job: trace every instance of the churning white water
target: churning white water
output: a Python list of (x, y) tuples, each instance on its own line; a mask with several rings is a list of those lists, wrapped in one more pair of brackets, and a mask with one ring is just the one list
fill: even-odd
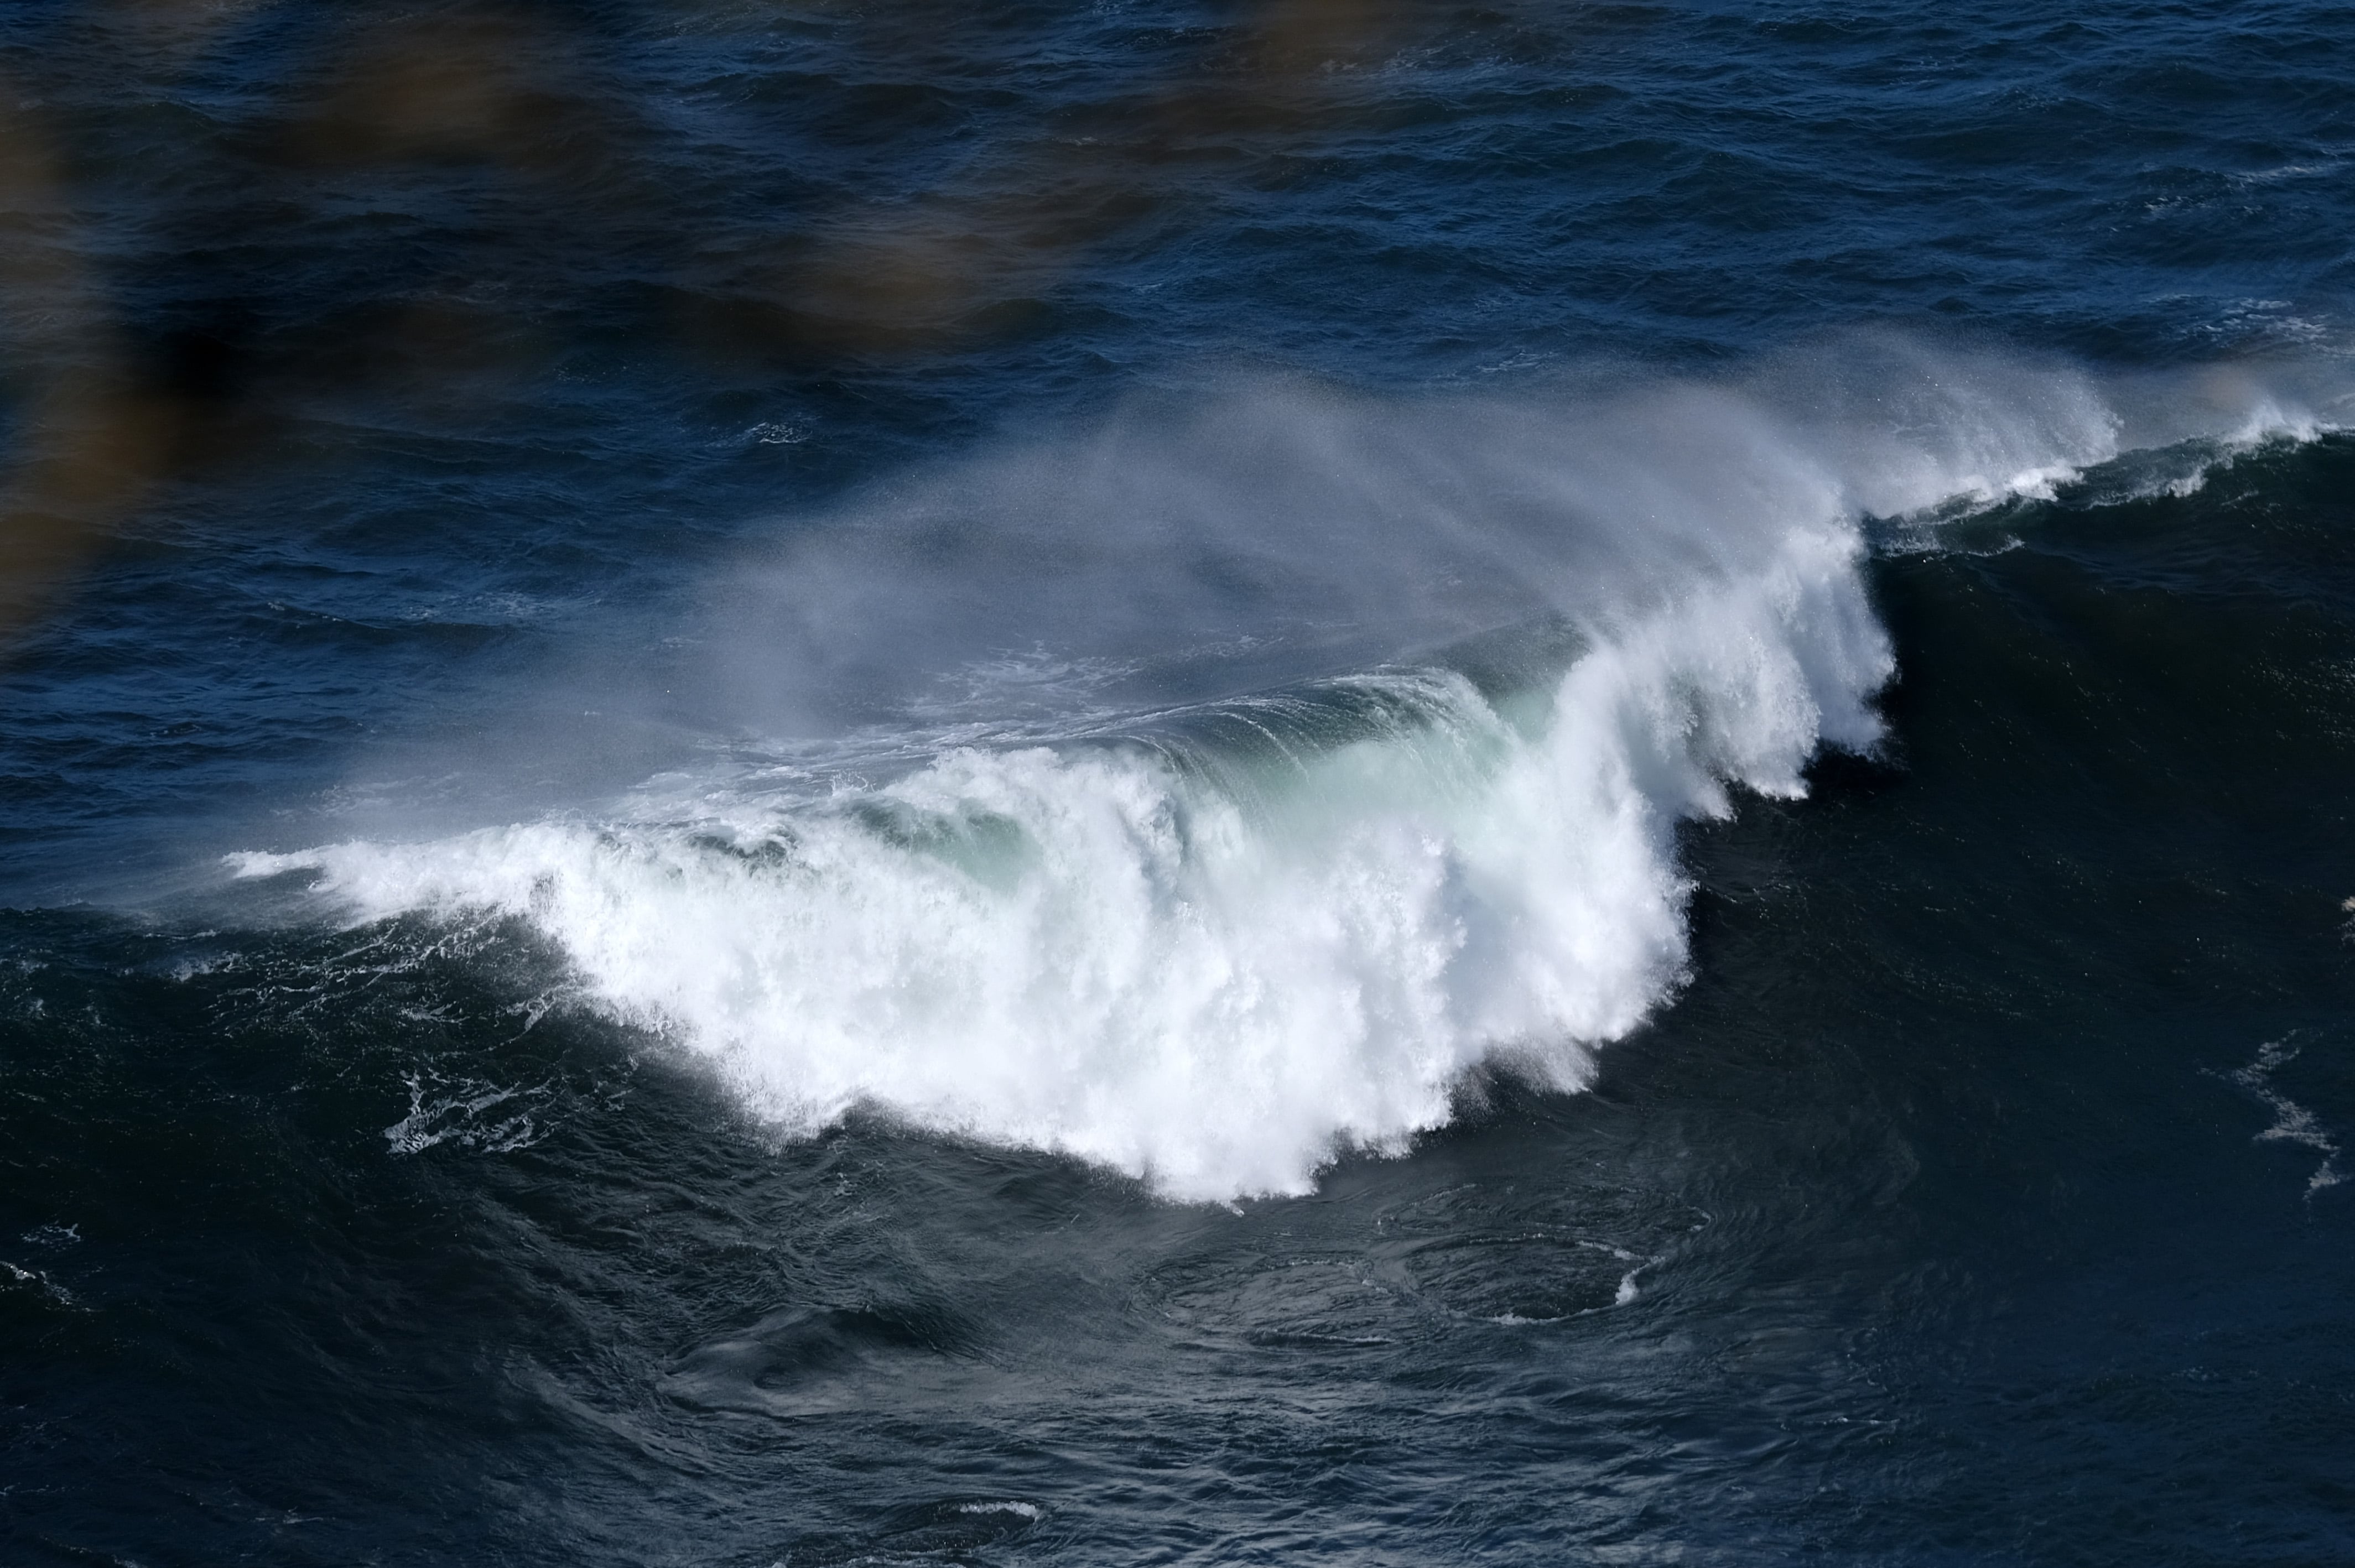
[[(1594, 1046), (1625, 1034), (1678, 986), (1688, 959), (1677, 824), (1727, 813), (1736, 789), (1794, 797), (1818, 747), (1870, 747), (1881, 732), (1869, 703), (1894, 670), (1863, 578), (1862, 517), (2037, 487), (2118, 452), (2126, 421), (2084, 376), (1883, 349), (1879, 396), (1807, 375), (1747, 387), (1650, 388), (1559, 409), (1244, 390), (1204, 410), (1134, 414), (1085, 440), (1001, 451), (911, 480), (801, 530), (794, 546), (727, 598), (711, 677), (758, 724), (896, 744), (896, 768), (689, 767), (619, 802), (421, 842), (369, 842), (235, 859), (241, 875), (307, 870), (346, 917), (487, 909), (523, 917), (562, 947), (593, 1003), (709, 1054), (751, 1102), (792, 1128), (815, 1128), (865, 1102), (942, 1130), (1060, 1150), (1140, 1174), (1178, 1198), (1303, 1192), (1338, 1147), (1391, 1148), (1442, 1121), (1466, 1070), (1500, 1055), (1557, 1086), (1584, 1082)], [(1503, 663), (1465, 647), (1541, 623)]]

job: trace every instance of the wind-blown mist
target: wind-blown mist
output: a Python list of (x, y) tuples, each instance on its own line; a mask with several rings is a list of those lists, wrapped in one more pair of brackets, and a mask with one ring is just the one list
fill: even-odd
[(1675, 990), (1689, 961), (1677, 825), (1729, 812), (1739, 790), (1795, 797), (1818, 747), (1870, 748), (1881, 733), (1870, 703), (1895, 668), (1864, 580), (1866, 520), (2037, 489), (2150, 440), (2246, 438), (2302, 418), (2244, 384), (2137, 402), (2068, 369), (1951, 359), (1886, 343), (1785, 365), (1739, 384), (1648, 386), (1540, 406), (1481, 398), (1386, 400), (1265, 386), (1132, 408), (1094, 433), (995, 450), (882, 489), (797, 530), (795, 547), (740, 572), (707, 634), (700, 682), (734, 726), (725, 762), (686, 762), (619, 801), (419, 843), (372, 842), (236, 859), (242, 875), (322, 873), (316, 891), (356, 920), (421, 909), (519, 916), (561, 946), (591, 1003), (709, 1054), (754, 1106), (798, 1130), (867, 1103), (953, 1133), (1069, 1150), (1193, 1199), (1305, 1190), (1338, 1148), (1389, 1148), (1443, 1122), (1467, 1071), (1493, 1059), (1565, 1089)]

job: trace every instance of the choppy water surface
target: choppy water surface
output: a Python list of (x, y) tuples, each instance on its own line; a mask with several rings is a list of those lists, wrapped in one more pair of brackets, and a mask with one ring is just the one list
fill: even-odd
[(2355, 1553), (2354, 1133), (2355, 738), (2355, 23), (2327, 5), (1894, 8), (1253, 4), (1189, 7), (58, 4), (0, 17), (0, 398), (8, 461), (0, 744), (0, 1542), (26, 1563), (708, 1563), (1280, 1562), (2332, 1563)]

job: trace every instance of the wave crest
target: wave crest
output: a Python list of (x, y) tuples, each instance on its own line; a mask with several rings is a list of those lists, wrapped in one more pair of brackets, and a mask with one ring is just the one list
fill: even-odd
[[(1682, 982), (1689, 953), (1676, 826), (1728, 812), (1733, 789), (1795, 797), (1817, 747), (1870, 747), (1881, 733), (1870, 702), (1895, 668), (1865, 588), (1863, 522), (1959, 496), (2030, 492), (2117, 454), (2130, 424), (2084, 374), (1938, 358), (1882, 344), (1847, 372), (1648, 391), (1572, 412), (1256, 394), (1167, 423), (1131, 417), (1088, 443), (986, 456), (897, 485), (805, 530), (777, 568), (749, 574), (714, 636), (729, 679), (787, 693), (740, 723), (735, 748), (589, 818), (566, 813), (411, 844), (379, 840), (235, 861), (245, 876), (306, 867), (351, 917), (489, 908), (527, 920), (559, 944), (599, 1005), (712, 1056), (754, 1105), (797, 1130), (871, 1103), (931, 1128), (1066, 1151), (1136, 1173), (1179, 1198), (1302, 1192), (1341, 1148), (1392, 1149), (1444, 1121), (1465, 1072), (1500, 1055), (1563, 1088), (1586, 1082), (1594, 1047), (1631, 1031)], [(741, 736), (799, 714), (819, 728), (748, 761)]]
[[(245, 874), (315, 868), (326, 892), (365, 917), (420, 908), (489, 908), (526, 918), (562, 945), (595, 1000), (713, 1054), (756, 1105), (794, 1128), (814, 1128), (868, 1101), (938, 1129), (1065, 1150), (1139, 1174), (1180, 1198), (1302, 1192), (1339, 1146), (1391, 1147), (1446, 1119), (1452, 1086), (1499, 1050), (1563, 1088), (1585, 1082), (1591, 1046), (1630, 1031), (1682, 977), (1687, 949), (1674, 824), (1728, 810), (1728, 784), (1790, 796), (1819, 740), (1861, 747), (1879, 734), (1865, 700), (1893, 667), (1862, 591), (1853, 535), (1826, 528), (1794, 534), (1770, 571), (1705, 590), (1589, 648), (1547, 693), (1492, 700), (1461, 673), (1433, 668), (1369, 674), (1218, 710), (1273, 741), (1251, 753), (1152, 733), (1080, 746), (954, 749), (896, 781), (811, 798), (738, 797), (686, 820), (526, 822), (419, 845), (354, 842), (289, 856), (243, 856)], [(1321, 740), (1300, 715), (1347, 700), (1354, 737)]]

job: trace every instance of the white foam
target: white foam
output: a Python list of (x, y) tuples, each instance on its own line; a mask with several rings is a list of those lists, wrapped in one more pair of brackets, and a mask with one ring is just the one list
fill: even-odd
[(920, 714), (951, 690), (967, 736), (986, 732), (993, 691), (1037, 734), (1036, 694), (1082, 670), (1087, 702), (1163, 645), (1261, 651), (1327, 627), (1396, 629), (1401, 649), (1507, 611), (1567, 622), (1573, 648), (1516, 697), (1494, 697), (1428, 658), (1292, 681), (1277, 696), (1214, 698), (1192, 710), (1254, 745), (1199, 745), (1167, 723), (1074, 722), (1054, 744), (946, 745), (882, 782), (720, 762), (683, 768), (632, 800), (421, 842), (365, 842), (234, 860), (241, 876), (307, 868), (346, 917), (489, 910), (526, 919), (561, 947), (596, 1004), (709, 1055), (751, 1103), (792, 1130), (816, 1129), (861, 1103), (961, 1135), (1062, 1150), (1138, 1174), (1183, 1199), (1303, 1192), (1340, 1148), (1391, 1150), (1444, 1120), (1465, 1072), (1499, 1055), (1565, 1089), (1587, 1082), (1595, 1046), (1625, 1035), (1679, 985), (1689, 960), (1677, 824), (1727, 814), (1738, 789), (1793, 798), (1818, 746), (1870, 747), (1881, 731), (1869, 703), (1894, 668), (1865, 590), (1859, 520), (1979, 491), (2034, 489), (2116, 452), (2121, 422), (2083, 376), (1940, 362), (1882, 377), (1870, 418), (1842, 399), (1726, 387), (1659, 388), (1579, 408), (1389, 403), (1261, 393), (1067, 449), (986, 456), (868, 500), (794, 554), (761, 599), (762, 633), (722, 640), (781, 685), (859, 684), (871, 715)]
[(2255, 1142), (2281, 1141), (2306, 1147), (2323, 1157), (2307, 1181), (2306, 1194), (2308, 1199), (2348, 1180), (2339, 1164), (2342, 1150), (2316, 1114), (2282, 1093), (2274, 1081), (2276, 1074), (2295, 1060), (2303, 1047), (2293, 1036), (2263, 1044), (2254, 1063), (2230, 1075), (2232, 1080), (2253, 1093), (2274, 1113), (2275, 1122), (2255, 1135)]
[(1865, 746), (1878, 731), (1863, 701), (1891, 668), (1855, 573), (1854, 537), (1827, 529), (1793, 533), (1772, 567), (1749, 582), (1710, 584), (1578, 659), (1531, 730), (1509, 723), (1461, 676), (1431, 670), (1358, 678), (1395, 715), (1359, 739), (1216, 781), (1144, 745), (954, 751), (896, 782), (815, 800), (719, 800), (695, 821), (530, 821), (420, 845), (354, 842), (292, 856), (241, 856), (244, 875), (310, 867), (356, 916), (488, 907), (527, 918), (560, 944), (605, 1007), (716, 1054), (750, 1098), (789, 1127), (815, 1128), (860, 1101), (880, 1102), (925, 1125), (1068, 1151), (1148, 1176), (1167, 1193), (1197, 1198), (1305, 1190), (1339, 1142), (1388, 1147), (1445, 1120), (1455, 1080), (1498, 1049), (1565, 1088), (1585, 1081), (1592, 1044), (1625, 1034), (1677, 983), (1688, 951), (1671, 834), (1678, 819), (1724, 813), (1729, 782), (1787, 797), (1819, 738)]

